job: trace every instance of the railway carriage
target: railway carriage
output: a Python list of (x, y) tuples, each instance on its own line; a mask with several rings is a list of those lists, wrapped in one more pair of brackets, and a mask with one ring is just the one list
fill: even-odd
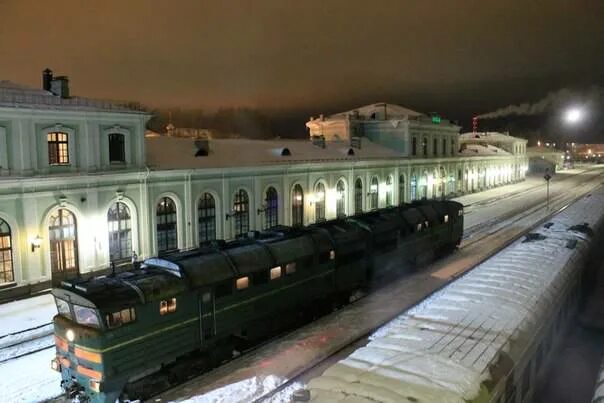
[[(406, 205), (321, 223), (304, 228), (279, 227), (268, 231), (250, 233), (250, 238), (226, 243), (220, 242), (194, 250), (177, 252), (146, 260), (140, 269), (90, 279), (65, 282), (53, 291), (59, 313), (54, 319), (57, 354), (51, 365), (62, 374), (62, 388), (81, 401), (112, 402), (119, 398), (144, 396), (157, 391), (230, 357), (234, 348), (264, 338), (315, 314), (327, 312), (333, 304), (345, 301), (353, 290), (367, 286), (373, 277), (402, 266), (409, 260), (414, 261), (421, 248), (437, 251), (453, 247), (459, 243), (463, 226), (462, 205), (451, 201), (440, 201)], [(456, 214), (455, 220), (448, 218), (450, 211)]]

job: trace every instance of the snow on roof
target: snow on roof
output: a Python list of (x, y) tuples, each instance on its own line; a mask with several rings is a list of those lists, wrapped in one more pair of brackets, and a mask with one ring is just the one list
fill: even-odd
[(459, 139), (461, 143), (468, 141), (480, 141), (507, 142), (511, 142), (522, 141), (527, 142), (527, 140), (522, 138), (511, 136), (512, 135), (496, 132), (468, 132), (460, 134)]
[(512, 154), (502, 149), (489, 144), (465, 144), (462, 148), (461, 155), (468, 156), (486, 156), (503, 155), (508, 156)]
[[(350, 147), (349, 142), (327, 142), (325, 148), (318, 147), (308, 140), (301, 140), (279, 139), (273, 140), (229, 139), (217, 139), (207, 140), (209, 155), (196, 157), (197, 148), (193, 139), (159, 136), (159, 137), (145, 137), (147, 162), (152, 168), (163, 169), (184, 169), (230, 167), (251, 166), (307, 162), (346, 161), (356, 160), (401, 158), (402, 154), (374, 143), (364, 138), (361, 149)], [(351, 148), (354, 155), (349, 155)], [(289, 157), (284, 149), (289, 151)]]
[[(558, 312), (558, 303), (575, 281), (587, 253), (585, 249), (591, 238), (583, 231), (569, 227), (587, 222), (592, 230), (601, 229), (603, 218), (601, 207), (604, 202), (604, 192), (600, 191), (577, 202), (552, 219), (549, 228), (543, 226), (534, 231), (546, 238), (529, 242), (517, 241), (480, 265), (475, 269), (384, 326), (372, 335), (368, 344), (326, 370), (323, 375), (310, 381), (309, 385), (312, 401), (346, 402), (350, 401), (443, 402), (464, 402), (477, 398), (502, 352), (516, 362), (541, 325)], [(575, 239), (577, 243), (573, 249), (568, 247)]]
[(80, 97), (76, 97), (62, 98), (42, 89), (34, 88), (12, 82), (5, 80), (0, 80), (0, 107), (43, 109), (68, 110), (97, 111), (140, 113), (145, 113), (131, 105), (112, 101), (102, 100)]
[(423, 116), (423, 114), (398, 105), (386, 103), (374, 103), (376, 104), (367, 105), (344, 112), (334, 114), (327, 117), (327, 119), (341, 119), (358, 112), (359, 118), (362, 119), (371, 119), (372, 114), (379, 115), (383, 115), (385, 110), (389, 119), (400, 119), (411, 116), (413, 117), (418, 116)]

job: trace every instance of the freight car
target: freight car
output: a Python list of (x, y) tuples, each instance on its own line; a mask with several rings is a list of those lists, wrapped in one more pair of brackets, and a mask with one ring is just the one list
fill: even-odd
[(53, 291), (58, 311), (54, 321), (56, 356), (50, 365), (62, 375), (61, 385), (66, 392), (80, 401), (112, 402), (118, 399), (143, 397), (229, 357), (238, 343), (261, 339), (297, 322), (302, 317), (328, 311), (336, 303), (346, 303), (353, 291), (367, 286), (373, 279), (406, 265), (418, 265), (455, 248), (461, 240), (463, 228), (463, 209), (461, 204), (451, 201), (424, 201), (311, 225), (305, 228), (278, 227), (268, 231), (250, 233), (249, 239), (224, 242), (145, 260), (140, 269), (84, 280), (67, 281)]

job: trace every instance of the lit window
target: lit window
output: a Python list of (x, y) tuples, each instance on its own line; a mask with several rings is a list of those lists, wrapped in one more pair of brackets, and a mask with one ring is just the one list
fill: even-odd
[(120, 326), (134, 321), (136, 317), (134, 308), (127, 308), (120, 311), (111, 313), (106, 315), (106, 323), (109, 328), (115, 328)]
[(236, 287), (238, 290), (242, 290), (245, 289), (249, 287), (249, 277), (245, 276), (247, 277), (243, 277), (236, 280)]
[(418, 232), (422, 230), (422, 224), (420, 223), (421, 224), (417, 224), (417, 230)]
[(287, 275), (292, 274), (296, 272), (296, 264), (297, 263), (294, 262), (286, 264), (286, 270), (285, 270)]
[(170, 298), (172, 299), (164, 300), (160, 301), (160, 314), (163, 315), (177, 311), (176, 310), (176, 298)]
[(449, 219), (448, 215), (445, 215), (443, 221), (444, 219), (444, 223), (448, 223), (448, 219)]
[(427, 221), (426, 220), (424, 224), (427, 229), (429, 226), (429, 222)]
[(458, 216), (462, 216), (463, 215), (463, 211), (461, 208), (458, 212)]
[(282, 267), (278, 266), (273, 268), (270, 270), (270, 279), (273, 280), (281, 277), (281, 268)]
[(68, 137), (67, 133), (57, 132), (52, 132), (47, 134), (48, 154), (49, 165), (64, 165), (69, 164), (68, 141)]
[(335, 258), (335, 251), (333, 250), (331, 250), (329, 254), (329, 258), (330, 260), (334, 260)]

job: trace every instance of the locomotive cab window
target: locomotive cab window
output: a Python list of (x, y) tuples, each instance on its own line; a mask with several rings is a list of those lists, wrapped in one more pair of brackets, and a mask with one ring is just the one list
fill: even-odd
[(176, 298), (171, 298), (169, 299), (160, 301), (160, 313), (161, 315), (165, 315), (169, 313), (172, 313), (176, 311)]
[(79, 324), (96, 328), (100, 328), (99, 320), (96, 312), (94, 309), (82, 306), (77, 305), (73, 305), (76, 322)]
[(281, 266), (277, 266), (270, 269), (270, 280), (274, 280), (280, 278), (282, 274), (282, 271)]
[(69, 305), (66, 301), (56, 298), (57, 312), (58, 310), (59, 315), (71, 320), (72, 318), (71, 312), (69, 306)]
[(239, 290), (243, 290), (248, 288), (250, 284), (249, 283), (249, 277), (245, 276), (245, 277), (238, 278), (236, 281), (236, 289)]
[(136, 317), (135, 310), (134, 308), (127, 308), (120, 311), (111, 313), (106, 315), (106, 323), (109, 328), (115, 328), (119, 327), (123, 325), (134, 321)]

